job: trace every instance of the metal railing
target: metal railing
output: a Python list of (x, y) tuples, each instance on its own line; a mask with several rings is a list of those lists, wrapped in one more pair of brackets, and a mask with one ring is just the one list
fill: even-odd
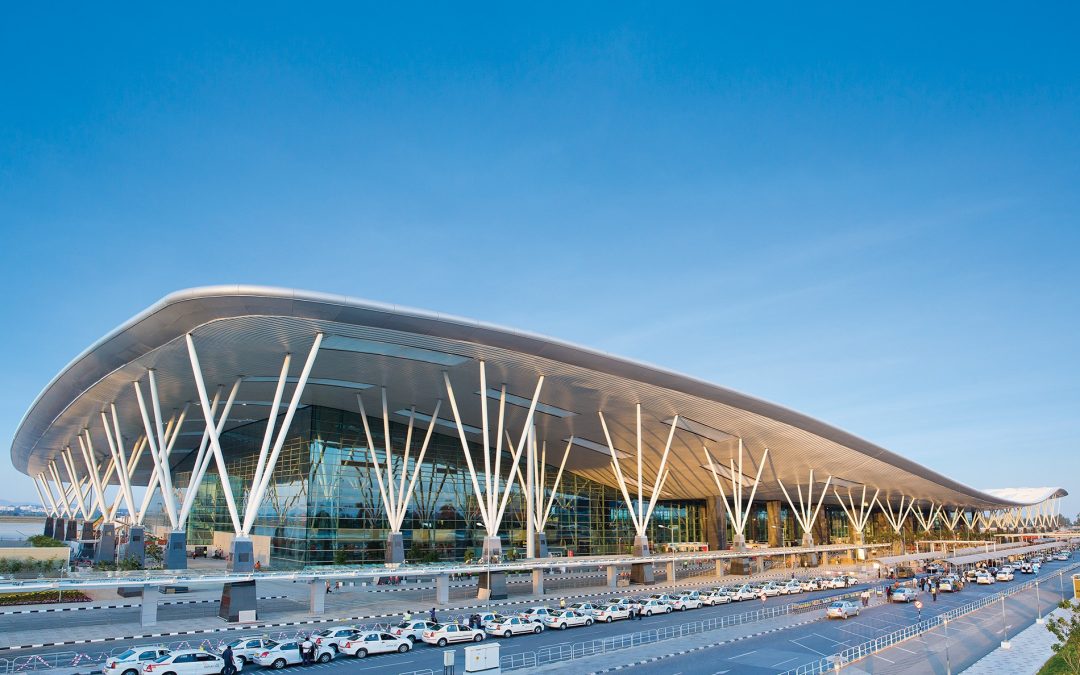
[(837, 670), (897, 644), (921, 635), (942, 625), (947, 621), (951, 621), (1000, 601), (1004, 598), (1034, 588), (1036, 584), (1054, 576), (1063, 575), (1079, 567), (1080, 563), (1074, 563), (1043, 579), (1036, 578), (934, 616), (904, 628), (852, 647), (832, 655), (787, 671), (782, 675), (818, 675)]

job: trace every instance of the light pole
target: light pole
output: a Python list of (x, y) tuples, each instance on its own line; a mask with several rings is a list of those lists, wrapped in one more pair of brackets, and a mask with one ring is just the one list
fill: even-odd
[(1043, 624), (1044, 622), (1041, 611), (1041, 599), (1039, 589), (1039, 581), (1037, 578), (1035, 581), (1035, 586), (1037, 602), (1037, 607), (1038, 617), (1036, 621), (1037, 624)]
[(951, 662), (949, 650), (948, 620), (946, 616), (943, 620), (945, 641), (945, 647), (947, 667), (947, 675), (951, 675)]
[(1011, 644), (1008, 640), (1005, 607), (1005, 596), (1001, 595), (1001, 605), (1003, 628), (1003, 639), (1001, 642), (1001, 649), (1011, 649)]

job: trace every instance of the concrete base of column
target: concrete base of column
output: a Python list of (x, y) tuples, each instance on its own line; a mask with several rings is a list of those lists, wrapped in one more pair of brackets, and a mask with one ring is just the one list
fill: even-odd
[(676, 565), (674, 561), (670, 561), (666, 563), (667, 583), (670, 584), (674, 584), (676, 581)]
[[(819, 563), (818, 556), (816, 553), (807, 553), (803, 555), (803, 562), (806, 567), (817, 567)], [(804, 547), (812, 547), (815, 545), (812, 533), (803, 533), (801, 545)]]
[(606, 567), (607, 587), (613, 589), (617, 587), (618, 577), (618, 567), (614, 565), (609, 565)]
[(766, 570), (766, 561), (764, 556), (761, 556), (754, 558), (754, 566), (758, 574), (763, 574)]
[(100, 529), (98, 540), (95, 550), (94, 562), (115, 562), (116, 558), (116, 547), (115, 526), (110, 523), (103, 523)]
[(164, 554), (164, 568), (171, 570), (182, 570), (187, 568), (186, 532), (180, 531), (174, 531), (169, 533)]
[(735, 551), (746, 551), (747, 549), (745, 537), (743, 534), (737, 534), (733, 537), (731, 549)]
[[(478, 598), (484, 600), (499, 600), (508, 598), (505, 572), (480, 572), (478, 580)], [(501, 548), (501, 540), (498, 536), (492, 537), (485, 537), (480, 563), (496, 564), (502, 561)]]
[(86, 541), (95, 539), (93, 522), (84, 521), (81, 526), (81, 531), (78, 538), (79, 540)]
[(324, 581), (319, 579), (314, 579), (309, 582), (309, 612), (311, 615), (322, 616), (325, 612), (326, 585)]
[(253, 620), (257, 619), (257, 600), (256, 581), (249, 581), (224, 584), (220, 602), (218, 616), (230, 622)]
[(43, 536), (51, 537), (55, 538), (55, 518), (51, 516), (47, 516), (45, 520), (43, 532)]
[(858, 532), (855, 536), (855, 543), (859, 548), (855, 549), (853, 553), (855, 560), (864, 561), (867, 559), (867, 549), (864, 548), (865, 542), (865, 538), (864, 533)]
[(66, 520), (63, 518), (57, 518), (54, 522), (54, 532), (52, 536), (56, 539), (62, 541), (66, 540)]
[(449, 575), (443, 574), (436, 576), (436, 602), (441, 605), (445, 605), (449, 603)]
[(139, 526), (133, 526), (129, 529), (128, 536), (128, 541), (124, 546), (123, 555), (125, 559), (133, 560), (141, 566), (145, 565), (145, 531), (143, 527)]
[[(633, 563), (631, 566), (631, 572), (630, 579), (632, 584), (651, 584), (655, 582), (652, 563)], [(632, 552), (635, 557), (643, 557), (651, 555), (647, 536), (635, 536)]]
[(396, 564), (403, 563), (405, 559), (403, 536), (402, 532), (393, 532), (388, 535), (386, 542), (385, 559), (386, 564)]
[(157, 625), (158, 590), (158, 586), (145, 586), (142, 588), (141, 609), (141, 625), (144, 627)]
[(67, 541), (77, 541), (79, 534), (79, 529), (78, 522), (74, 519), (72, 519), (67, 522), (67, 526), (64, 538)]
[(717, 559), (715, 562), (715, 567), (716, 575), (719, 577), (725, 576), (727, 573), (727, 565), (725, 560), (721, 559)]
[(532, 591), (534, 595), (544, 595), (544, 569), (535, 569), (531, 571), (532, 585)]
[(542, 532), (535, 533), (534, 542), (534, 550), (536, 558), (549, 558), (549, 553), (546, 536), (546, 533)]
[(231, 555), (227, 567), (228, 572), (242, 574), (249, 573), (254, 571), (254, 564), (253, 543), (250, 539), (234, 538), (231, 547)]

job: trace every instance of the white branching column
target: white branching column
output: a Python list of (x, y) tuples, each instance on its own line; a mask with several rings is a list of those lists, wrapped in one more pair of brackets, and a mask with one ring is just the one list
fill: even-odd
[[(822, 507), (824, 498), (827, 494), (832, 478), (831, 474), (827, 479), (818, 500), (816, 509), (813, 502), (814, 472), (811, 468), (809, 475), (805, 502), (801, 484), (796, 485), (799, 502), (797, 507), (781, 480), (777, 478), (778, 484), (786, 498), (799, 525), (802, 530), (802, 547), (814, 547), (813, 528)], [(811, 553), (804, 558), (808, 566), (817, 566), (817, 554)]]
[(733, 550), (746, 551), (745, 531), (750, 511), (769, 451), (766, 447), (758, 464), (758, 470), (750, 490), (749, 498), (744, 504), (743, 495), (746, 481), (743, 472), (744, 447), (741, 437), (738, 442), (738, 459), (729, 457), (729, 467), (722, 467), (728, 470), (731, 486), (730, 501), (720, 479), (720, 473), (707, 447), (702, 448), (714, 482), (720, 494), (726, 515), (734, 533), (732, 544)]
[(940, 509), (939, 514), (943, 522), (950, 532), (955, 534), (957, 525), (960, 523), (963, 516), (963, 511), (958, 508), (954, 508), (951, 513)]
[[(548, 558), (548, 551), (545, 530), (555, 499), (574, 438), (569, 438), (553, 484), (545, 501), (546, 479), (546, 441), (542, 443), (538, 455), (534, 429), (528, 440), (527, 470), (524, 475), (519, 468), (517, 472), (520, 484), (527, 495), (533, 495), (532, 502), (528, 510), (531, 528), (534, 532), (533, 539), (527, 552), (529, 558)], [(508, 436), (507, 441), (512, 453), (513, 446)]]
[(877, 500), (880, 490), (876, 489), (868, 503), (866, 499), (867, 487), (863, 485), (858, 507), (850, 486), (847, 491), (847, 503), (834, 486), (834, 493), (848, 518), (853, 534), (854, 542), (858, 547), (855, 552), (859, 560), (865, 560), (866, 556), (865, 541), (865, 529), (871, 515), (873, 507)]
[[(489, 392), (487, 384), (485, 362), (480, 360), (480, 376), (481, 418), (483, 473), (478, 472), (468, 440), (448, 373), (444, 371), (443, 378), (454, 417), (481, 519), (485, 526), (485, 535), (480, 562), (484, 564), (494, 564), (502, 561), (500, 529), (514, 481), (532, 424), (544, 380), (542, 374), (538, 379), (517, 444), (511, 452), (511, 465), (504, 479), (502, 469), (502, 439), (505, 429), (506, 385), (500, 389), (498, 421), (495, 433), (495, 447), (491, 448), (491, 430), (489, 424)], [(480, 572), (479, 594), (481, 599), (503, 599), (507, 597), (505, 572)]]
[(910, 511), (920, 525), (924, 533), (931, 531), (937, 518), (941, 514), (943, 506), (935, 504), (931, 502), (928, 514), (924, 515), (921, 508), (914, 508)]
[[(651, 493), (647, 505), (644, 498), (645, 487), (643, 480), (643, 446), (641, 404), (636, 404), (637, 491), (636, 500), (632, 499), (620, 464), (618, 455), (611, 438), (603, 413), (598, 412), (612, 460), (612, 469), (625, 501), (636, 533), (632, 553), (639, 558), (650, 555), (647, 531), (655, 506), (670, 473), (666, 466), (679, 416), (675, 416), (671, 423), (670, 429), (661, 460), (652, 484)], [(631, 583), (645, 584), (653, 582), (652, 563), (633, 563), (631, 573)]]
[(401, 460), (395, 477), (395, 462), (389, 425), (389, 416), (386, 388), (381, 388), (382, 417), (383, 425), (385, 474), (375, 446), (362, 396), (357, 393), (357, 401), (368, 445), (368, 451), (377, 481), (381, 500), (385, 509), (390, 528), (386, 544), (385, 561), (390, 564), (404, 563), (404, 542), (401, 530), (416, 483), (426, 454), (441, 407), (442, 401), (437, 401), (420, 449), (415, 459), (411, 476), (406, 488), (406, 478), (409, 474), (409, 461), (416, 415), (415, 406), (411, 406), (404, 447), (400, 454)]

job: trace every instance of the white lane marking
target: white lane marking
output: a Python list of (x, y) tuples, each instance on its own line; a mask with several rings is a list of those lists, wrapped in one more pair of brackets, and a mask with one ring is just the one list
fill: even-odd
[(877, 654), (874, 654), (873, 656), (880, 659), (892, 664), (896, 663)]
[(730, 657), (728, 658), (733, 659), (735, 659), (750, 655), (751, 654), (756, 652), (758, 650), (752, 650), (742, 654)]
[(820, 638), (824, 639), (839, 645), (848, 643), (845, 641), (838, 641), (820, 634), (818, 633), (813, 633), (811, 634)]
[(770, 668), (775, 668), (781, 665), (797, 659), (802, 657), (793, 657), (777, 663), (771, 665)]
[(807, 646), (803, 645), (795, 639), (788, 640), (793, 643), (799, 647), (806, 649), (819, 655), (823, 657), (829, 656), (826, 654), (821, 652)]

